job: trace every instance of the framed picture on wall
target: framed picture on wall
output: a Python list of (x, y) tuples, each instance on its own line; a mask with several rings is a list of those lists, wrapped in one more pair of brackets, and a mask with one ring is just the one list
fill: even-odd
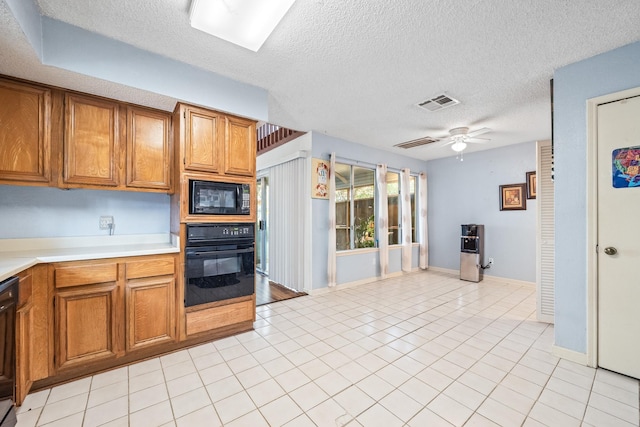
[(526, 172), (527, 195), (527, 199), (536, 199), (537, 188), (537, 184), (536, 171), (532, 171), (530, 172)]
[(526, 210), (526, 183), (520, 184), (500, 185), (500, 210)]

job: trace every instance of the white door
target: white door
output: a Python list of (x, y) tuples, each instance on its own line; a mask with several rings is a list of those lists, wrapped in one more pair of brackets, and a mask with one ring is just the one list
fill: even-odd
[(598, 270), (598, 366), (640, 379), (640, 273), (640, 181), (640, 153), (640, 96), (598, 106)]

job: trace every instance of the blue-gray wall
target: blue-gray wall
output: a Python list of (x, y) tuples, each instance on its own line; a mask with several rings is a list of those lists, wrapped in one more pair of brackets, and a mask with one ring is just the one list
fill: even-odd
[(0, 239), (7, 238), (63, 237), (76, 236), (107, 235), (108, 231), (99, 229), (99, 217), (103, 215), (112, 215), (116, 226), (114, 234), (148, 234), (169, 232), (170, 211), (169, 196), (165, 194), (92, 190), (61, 190), (56, 188), (0, 185)]
[(160, 94), (184, 101), (260, 120), (268, 120), (268, 93), (265, 89), (237, 81), (203, 69), (137, 48), (131, 45), (97, 34), (49, 17), (42, 17), (34, 0), (6, 0), (8, 4), (39, 59), (44, 64)]
[(526, 182), (526, 172), (536, 170), (536, 142), (530, 142), (500, 148), (465, 154), (464, 161), (450, 157), (427, 162), (429, 243), (429, 266), (458, 270), (459, 264), (461, 224), (485, 224), (485, 264), (491, 256), (495, 263), (484, 274), (531, 282), (536, 282), (536, 199), (527, 200), (527, 209), (516, 211), (499, 211), (499, 185)]
[(587, 211), (586, 174), (587, 140), (586, 101), (591, 98), (640, 86), (640, 41), (561, 68), (554, 73), (555, 211), (556, 215), (555, 226), (556, 234), (555, 249), (555, 342), (557, 346), (581, 353), (586, 353), (587, 339)]
[[(414, 172), (426, 171), (426, 162), (386, 151), (380, 150), (314, 132), (312, 132), (312, 157), (328, 160), (331, 152), (335, 152), (338, 158), (349, 159), (364, 162), (368, 166), (372, 164), (385, 163), (390, 168), (396, 169), (407, 168)], [(327, 287), (328, 221), (328, 200), (318, 199), (312, 199), (312, 283), (313, 289)], [(377, 250), (364, 250), (337, 257), (337, 283), (341, 284), (370, 279), (374, 279), (379, 276), (379, 258)], [(389, 272), (393, 273), (401, 270), (399, 259), (399, 251), (389, 250)], [(414, 250), (413, 265), (417, 267), (417, 251)]]

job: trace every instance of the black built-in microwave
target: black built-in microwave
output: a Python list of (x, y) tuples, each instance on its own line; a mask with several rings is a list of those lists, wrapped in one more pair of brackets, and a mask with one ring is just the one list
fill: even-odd
[(189, 180), (189, 215), (250, 215), (250, 185), (237, 183), (194, 180)]

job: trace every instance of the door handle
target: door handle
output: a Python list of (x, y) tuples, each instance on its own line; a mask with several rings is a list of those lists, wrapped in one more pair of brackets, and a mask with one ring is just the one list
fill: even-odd
[(604, 249), (604, 253), (611, 256), (612, 255), (616, 255), (617, 253), (617, 249), (614, 247), (607, 247)]

